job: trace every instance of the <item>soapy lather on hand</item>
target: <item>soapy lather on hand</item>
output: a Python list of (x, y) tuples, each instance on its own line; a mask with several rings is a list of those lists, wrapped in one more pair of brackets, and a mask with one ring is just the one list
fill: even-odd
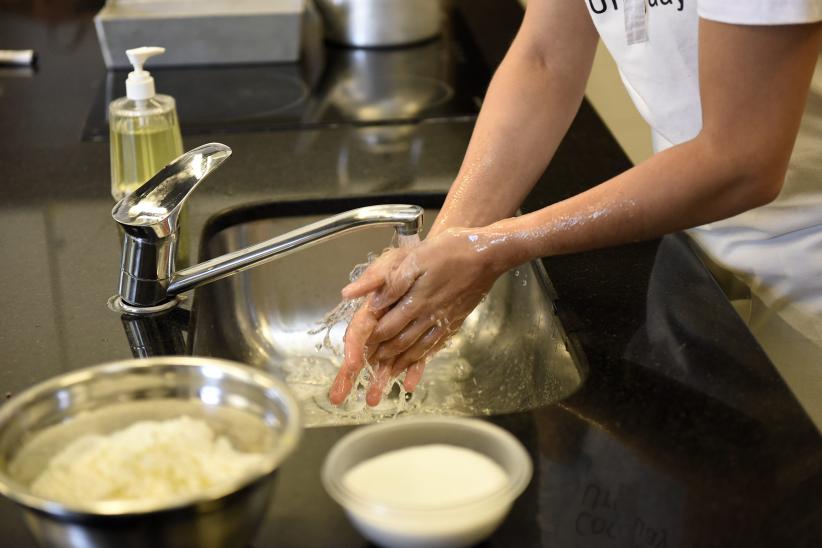
[(342, 294), (345, 299), (368, 297), (352, 319), (345, 336), (344, 362), (330, 392), (330, 401), (337, 406), (348, 396), (361, 369), (368, 363), (372, 365), (375, 375), (366, 397), (367, 403), (372, 406), (378, 404), (389, 381), (405, 372), (404, 388), (412, 392), (419, 382), (427, 362), (461, 326), (464, 320), (490, 289), (496, 279), (511, 266), (490, 250), (500, 244), (483, 232), (473, 229), (450, 229), (433, 235), (415, 247), (388, 250), (364, 272), (361, 277), (344, 288)]

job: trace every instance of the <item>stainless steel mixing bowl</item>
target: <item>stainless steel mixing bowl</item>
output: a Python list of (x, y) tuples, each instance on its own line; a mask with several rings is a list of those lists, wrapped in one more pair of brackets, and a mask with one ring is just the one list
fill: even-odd
[[(160, 357), (109, 363), (61, 375), (22, 392), (0, 407), (0, 491), (22, 507), (24, 519), (41, 545), (65, 547), (173, 547), (192, 546), (205, 547), (248, 546), (268, 506), (276, 469), (297, 445), (302, 431), (299, 406), (284, 383), (266, 373), (231, 361), (191, 357)], [(123, 500), (67, 504), (38, 497), (28, 488), (54, 455), (80, 435), (112, 433), (140, 420), (165, 420), (183, 415), (206, 421), (216, 434), (227, 437), (237, 450), (264, 454), (267, 460), (263, 472), (232, 483), (222, 483), (193, 496), (180, 497), (161, 503)]]
[(439, 33), (442, 16), (441, 0), (317, 0), (317, 6), (323, 18), (327, 38), (335, 42), (356, 47), (371, 47), (396, 46), (417, 42), (431, 38)]

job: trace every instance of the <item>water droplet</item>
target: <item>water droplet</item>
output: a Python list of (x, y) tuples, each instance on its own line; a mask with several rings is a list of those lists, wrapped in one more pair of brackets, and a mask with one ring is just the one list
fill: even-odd
[(527, 280), (523, 279), (522, 281), (522, 285), (523, 287), (527, 286)]

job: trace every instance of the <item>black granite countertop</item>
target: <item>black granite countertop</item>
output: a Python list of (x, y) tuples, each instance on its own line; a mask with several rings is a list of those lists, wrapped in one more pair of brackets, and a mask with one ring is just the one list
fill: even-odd
[[(562, 402), (532, 412), (490, 418), (522, 439), (534, 459), (535, 477), (502, 526), (486, 543), (490, 546), (599, 547), (816, 547), (822, 544), (822, 439), (681, 234), (659, 240), (543, 261), (557, 294), (556, 307), (566, 331), (590, 370), (582, 389)], [(10, 398), (31, 384), (76, 368), (132, 356), (120, 318), (104, 305), (114, 291), (119, 259), (119, 235), (110, 217), (108, 144), (82, 141), (82, 132), (106, 76), (88, 12), (38, 13), (36, 6), (0, 15), (0, 48), (35, 48), (41, 56), (36, 72), (0, 70), (0, 252), (0, 395)], [(311, 183), (339, 178), (337, 155), (361, 129), (340, 125), (326, 128), (186, 136), (186, 148), (213, 139), (233, 147), (235, 156), (194, 195), (189, 205), (191, 243), (212, 214), (243, 203), (326, 198)], [(329, 447), (350, 428), (309, 429), (299, 451), (282, 469), (272, 507), (255, 546), (361, 546), (366, 544), (319, 485), (319, 468)], [(409, 175), (407, 164), (359, 158), (357, 177), (337, 185), (334, 196), (441, 193), (456, 172), (471, 131), (471, 120), (425, 122), (415, 127), (425, 150)], [(588, 188), (627, 168), (630, 163), (591, 107), (585, 102), (555, 160), (525, 204), (526, 212)], [(486, 65), (497, 65), (522, 15), (517, 2), (460, 2)], [(33, 543), (12, 503), (0, 501), (0, 528), (5, 546), (29, 546)]]

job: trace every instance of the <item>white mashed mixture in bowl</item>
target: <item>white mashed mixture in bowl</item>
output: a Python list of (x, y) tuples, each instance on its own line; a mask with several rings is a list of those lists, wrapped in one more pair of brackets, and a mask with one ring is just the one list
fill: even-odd
[(421, 416), (393, 420), (357, 429), (337, 442), (325, 460), (322, 472), (323, 484), (328, 492), (346, 511), (353, 524), (365, 537), (379, 545), (408, 548), (453, 548), (473, 545), (492, 534), (531, 479), (532, 465), (527, 451), (515, 437), (501, 428), (482, 420), (440, 416)]
[(121, 500), (144, 501), (160, 504), (181, 496), (196, 495), (216, 485), (238, 481), (265, 472), (267, 460), (264, 454), (237, 451), (226, 437), (217, 435), (205, 421), (185, 416), (159, 421), (141, 421), (107, 435), (85, 435), (75, 440), (55, 455), (31, 484), (31, 491), (38, 496), (66, 504), (82, 504), (99, 501)]
[(274, 494), (275, 473), (297, 446), (302, 432), (300, 406), (283, 381), (263, 371), (230, 361), (194, 356), (164, 356), (112, 362), (67, 372), (28, 388), (0, 406), (0, 493), (18, 505), (35, 540), (42, 546), (145, 546), (231, 548), (251, 545)]

